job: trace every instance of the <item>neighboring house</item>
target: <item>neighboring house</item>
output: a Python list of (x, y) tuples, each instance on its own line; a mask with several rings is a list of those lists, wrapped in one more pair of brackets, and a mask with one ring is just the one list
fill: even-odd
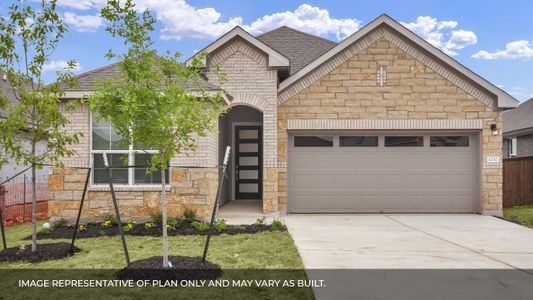
[(533, 156), (533, 98), (522, 103), (515, 109), (502, 113), (503, 125), (503, 154), (504, 158), (522, 157)]
[[(5, 181), (14, 176), (28, 167), (27, 165), (20, 165), (15, 162), (11, 160), (0, 168), (0, 183)], [(0, 70), (0, 93), (6, 97), (9, 101), (11, 105), (17, 105), (17, 100), (13, 92), (13, 90), (8, 80), (7, 75), (3, 70)], [(49, 169), (48, 167), (44, 167), (41, 169), (37, 170), (37, 182), (47, 182)], [(46, 143), (42, 141), (37, 144), (37, 153), (44, 153), (46, 150)], [(23, 179), (23, 174), (19, 176), (6, 184), (12, 183), (19, 182)], [(31, 173), (29, 170), (25, 172), (27, 181), (31, 183)], [(6, 117), (7, 113), (0, 109), (0, 121)], [(4, 155), (2, 146), (2, 150), (0, 151), (0, 155)], [(26, 149), (31, 149), (29, 142)]]
[[(228, 96), (226, 100), (231, 110), (219, 120), (218, 131), (197, 139), (197, 152), (175, 157), (171, 162), (169, 184), (169, 213), (178, 214), (187, 208), (195, 210), (200, 217), (209, 216), (216, 192), (218, 168), (226, 145), (232, 146), (232, 156), (223, 201), (246, 201), (259, 198), (264, 213), (446, 212), (451, 213), (479, 213), (501, 215), (502, 211), (502, 124), (500, 111), (518, 106), (517, 100), (463, 66), (386, 15), (382, 15), (338, 44), (285, 27), (254, 37), (238, 26), (203, 49), (208, 53), (205, 75), (214, 88), (218, 85), (213, 66), (219, 65), (228, 78), (222, 88)], [(76, 148), (79, 156), (64, 160), (67, 166), (94, 166), (84, 217), (94, 217), (113, 210), (102, 162), (102, 151), (111, 152), (111, 164), (118, 164), (120, 155), (129, 154), (132, 162), (143, 162), (147, 154), (137, 154), (133, 146), (117, 150), (114, 130), (105, 122), (97, 123), (86, 105), (69, 115), (73, 124), (67, 130), (84, 133), (84, 137)], [(122, 215), (127, 218), (144, 217), (157, 211), (159, 203), (158, 176), (146, 176), (144, 170), (112, 169)], [(50, 216), (75, 218), (85, 179), (85, 171), (58, 168), (50, 178)], [(80, 89), (67, 91), (66, 98), (76, 98), (91, 93), (95, 80), (112, 76), (117, 69), (112, 65), (79, 76)]]

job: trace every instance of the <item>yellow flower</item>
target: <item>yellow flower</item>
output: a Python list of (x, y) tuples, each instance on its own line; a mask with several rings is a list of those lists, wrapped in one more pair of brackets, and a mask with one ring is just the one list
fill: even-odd
[(80, 225), (79, 227), (79, 231), (83, 231), (87, 228), (83, 225)]

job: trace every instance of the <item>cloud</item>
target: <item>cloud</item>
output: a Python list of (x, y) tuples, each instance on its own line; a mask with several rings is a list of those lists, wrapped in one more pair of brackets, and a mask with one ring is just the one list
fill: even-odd
[[(68, 62), (63, 60), (60, 60), (56, 61), (51, 61), (43, 65), (42, 73), (51, 72), (58, 72), (65, 71), (68, 66)], [(76, 65), (72, 71), (77, 71), (81, 70), (81, 65), (77, 62)]]
[[(94, 8), (98, 8), (102, 7), (106, 4), (107, 0), (58, 0), (58, 5), (80, 10), (86, 10)], [(38, 0), (33, 0), (36, 1)]]
[(401, 22), (401, 24), (444, 52), (449, 55), (459, 55), (456, 51), (462, 49), (466, 46), (476, 44), (477, 42), (477, 35), (473, 32), (460, 29), (458, 30), (453, 30), (458, 26), (458, 22), (454, 21), (440, 21), (436, 18), (428, 16), (420, 16), (413, 22), (409, 23)]
[(359, 29), (360, 21), (356, 19), (338, 19), (332, 18), (327, 10), (305, 4), (300, 5), (296, 10), (281, 12), (263, 16), (249, 24), (244, 24), (241, 16), (224, 19), (221, 13), (213, 8), (196, 8), (190, 5), (184, 0), (161, 0), (157, 1), (137, 0), (138, 10), (150, 9), (155, 12), (157, 19), (162, 22), (164, 27), (161, 33), (161, 38), (169, 40), (179, 40), (185, 37), (190, 37), (200, 39), (214, 39), (219, 37), (236, 26), (241, 26), (252, 34), (260, 34), (284, 25), (313, 34), (325, 37), (332, 36), (339, 40), (344, 38)]
[(338, 40), (342, 40), (359, 29), (361, 21), (354, 19), (339, 19), (331, 18), (328, 10), (306, 4), (301, 4), (294, 12), (288, 11), (263, 16), (244, 28), (254, 34), (259, 34), (267, 32), (273, 29), (284, 25), (306, 32), (321, 36), (328, 36), (333, 35)]
[(233, 17), (223, 22), (222, 15), (213, 8), (196, 8), (188, 4), (183, 0), (160, 0), (156, 1), (148, 0), (137, 0), (136, 3), (139, 10), (149, 9), (154, 12), (158, 20), (162, 22), (163, 28), (161, 32), (161, 38), (168, 40), (179, 40), (184, 37), (190, 37), (198, 39), (210, 39), (217, 38), (225, 33), (237, 25), (242, 25), (242, 17)]
[(89, 32), (96, 31), (99, 27), (103, 25), (102, 19), (97, 15), (78, 15), (74, 13), (70, 12), (65, 12), (63, 15), (63, 19), (64, 23), (75, 29), (76, 31), (83, 32)]
[(533, 58), (533, 47), (529, 41), (525, 40), (520, 40), (507, 43), (505, 50), (498, 50), (494, 52), (489, 52), (485, 50), (482, 50), (471, 56), (474, 58), (490, 60), (499, 59), (524, 59)]

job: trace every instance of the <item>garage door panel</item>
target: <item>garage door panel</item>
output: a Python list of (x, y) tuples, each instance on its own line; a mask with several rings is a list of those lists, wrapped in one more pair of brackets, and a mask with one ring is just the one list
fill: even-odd
[(302, 191), (307, 191), (311, 189), (312, 187), (312, 178), (313, 178), (312, 174), (311, 174), (299, 172), (291, 175), (291, 179), (292, 189), (297, 192)]
[(427, 210), (427, 199), (426, 195), (421, 195), (410, 193), (406, 193), (402, 195), (394, 194), (389, 194), (383, 195), (383, 201), (384, 205), (383, 210), (386, 211), (406, 211)]
[(374, 168), (377, 165), (393, 170), (402, 170), (406, 169), (413, 170), (424, 170), (428, 168), (427, 160), (424, 157), (426, 153), (408, 153), (400, 151), (404, 153), (387, 153), (387, 151), (384, 151), (383, 155), (378, 163), (379, 164), (374, 164)]
[(327, 174), (316, 174), (314, 175), (312, 180), (313, 190), (318, 191), (323, 190), (327, 192), (334, 188), (334, 179), (330, 173), (325, 173)]
[(338, 136), (334, 136), (334, 147), (293, 147), (289, 146), (289, 182), (288, 197), (290, 212), (310, 213), (315, 212), (325, 213), (362, 212), (470, 212), (474, 209), (472, 203), (477, 194), (475, 180), (478, 154), (475, 135), (470, 135), (470, 147), (430, 147), (427, 143), (429, 137), (425, 137), (425, 147), (383, 147), (381, 138), (379, 147), (339, 147)]

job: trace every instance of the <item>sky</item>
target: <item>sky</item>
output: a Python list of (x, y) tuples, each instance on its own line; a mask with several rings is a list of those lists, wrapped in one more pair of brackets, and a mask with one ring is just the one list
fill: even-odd
[[(388, 0), (313, 1), (273, 0), (266, 1), (238, 0), (134, 0), (139, 10), (150, 9), (158, 20), (153, 35), (156, 48), (162, 52), (181, 52), (185, 60), (237, 25), (241, 26), (255, 36), (284, 25), (338, 42), (349, 36), (380, 15), (386, 13), (464, 65), (521, 101), (533, 98), (533, 20), (531, 16), (533, 1), (529, 0), (498, 1), (492, 0), (448, 0), (444, 1)], [(58, 0), (60, 15), (70, 29), (45, 66), (45, 80), (51, 82), (69, 59), (77, 60), (78, 66), (77, 73), (82, 73), (112, 63), (103, 57), (111, 47), (116, 52), (123, 50), (120, 40), (112, 38), (104, 29), (106, 24), (97, 14), (107, 0)], [(11, 0), (0, 2), (0, 15), (6, 16)], [(36, 5), (41, 0), (29, 0), (30, 5)]]

